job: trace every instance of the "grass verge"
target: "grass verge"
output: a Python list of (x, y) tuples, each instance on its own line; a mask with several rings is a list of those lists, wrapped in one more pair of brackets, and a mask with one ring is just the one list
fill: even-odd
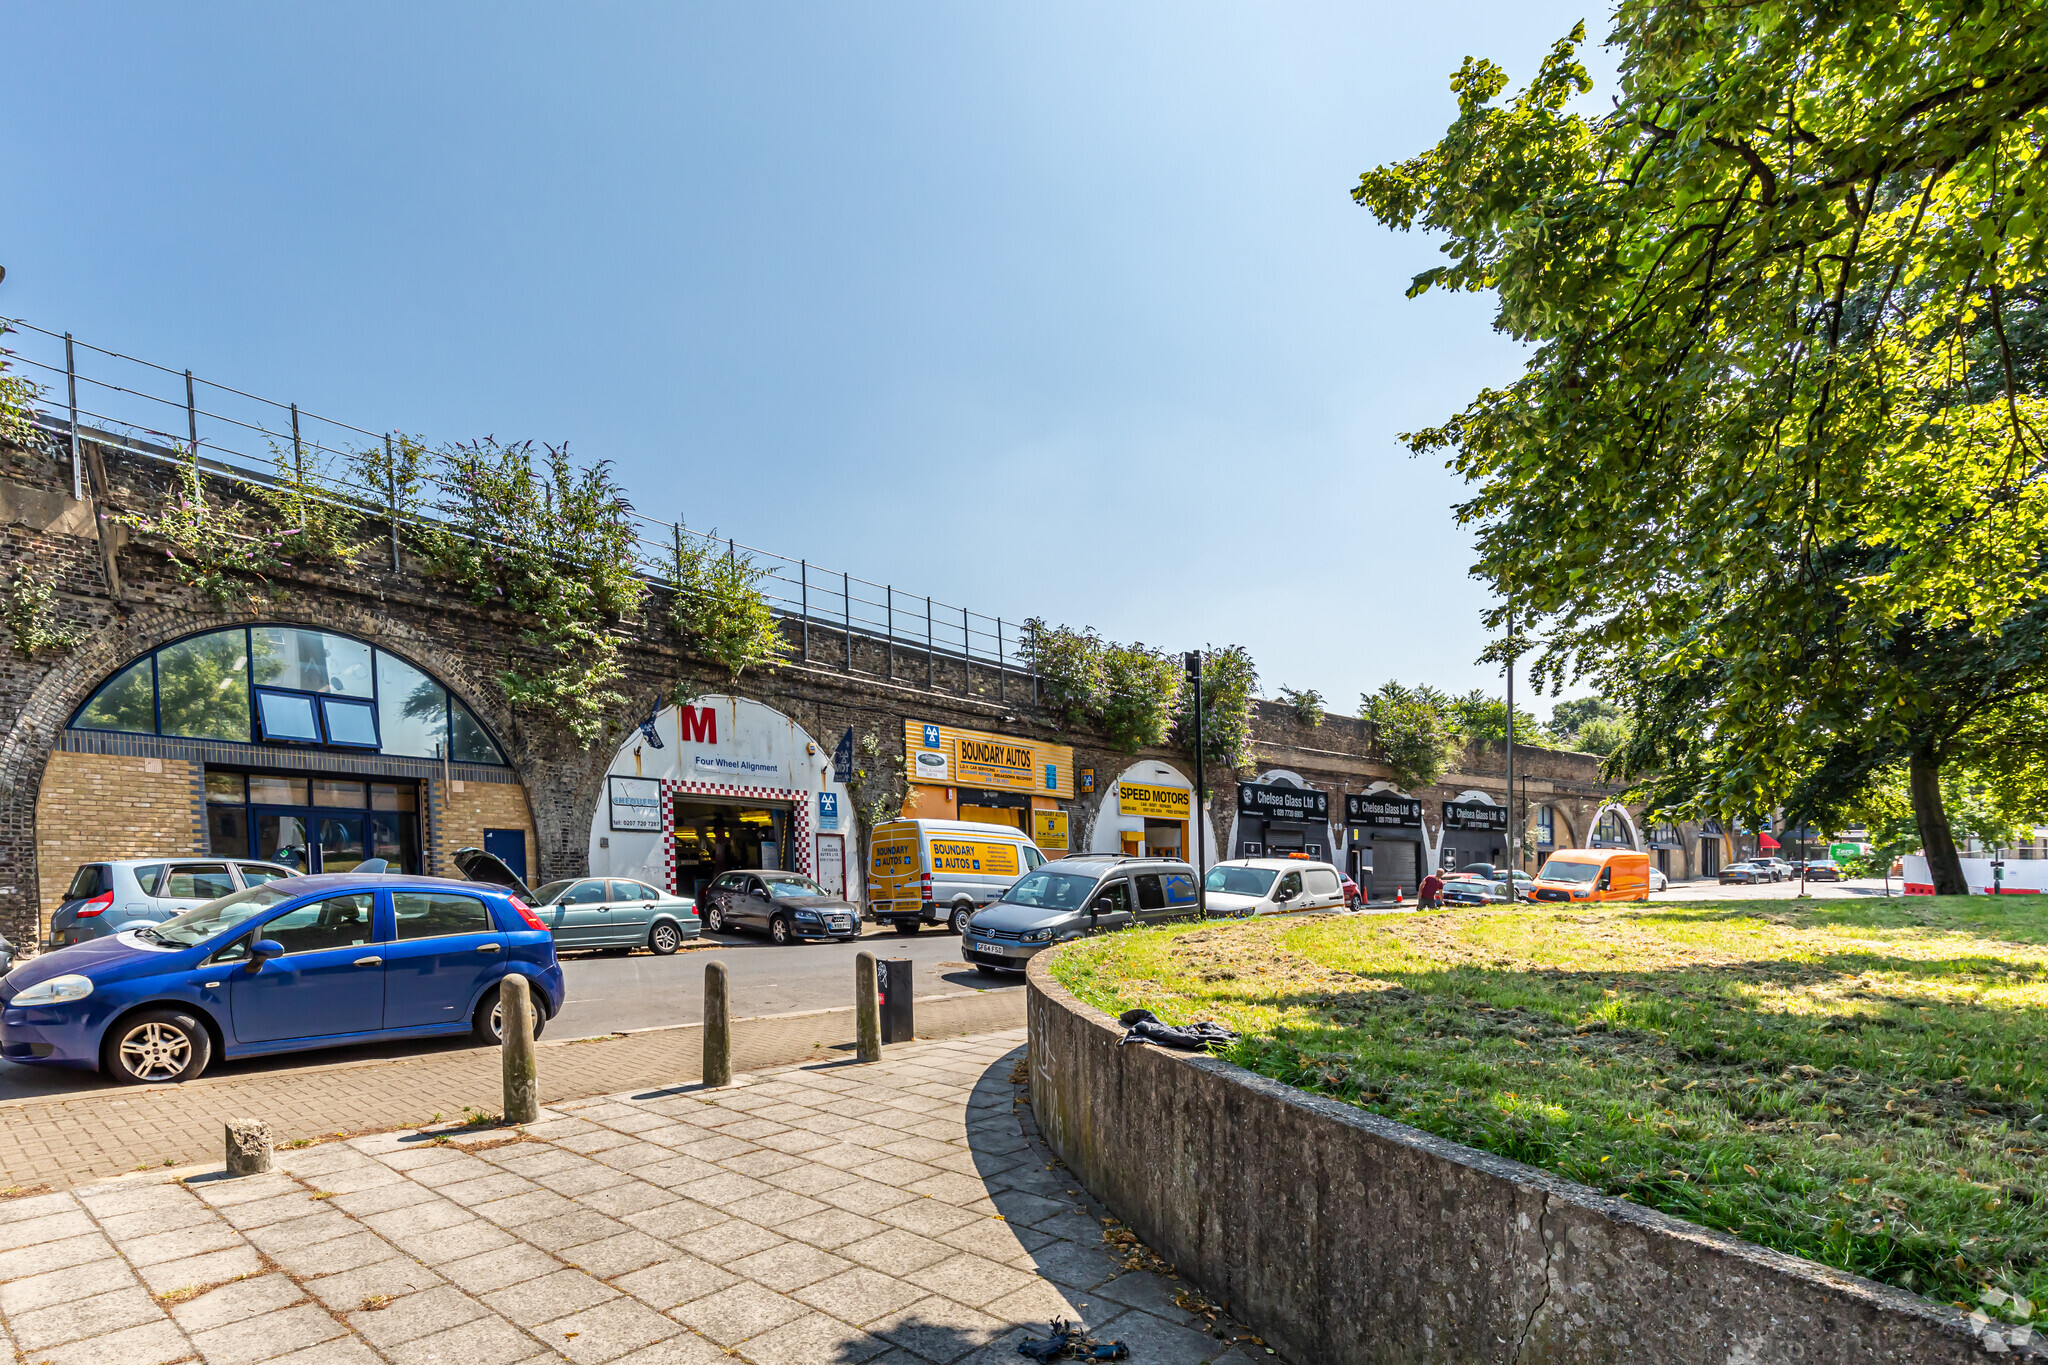
[(1230, 1060), (1272, 1077), (1717, 1229), (2012, 1321), (2048, 1320), (2048, 1197), (2036, 1165), (2047, 1150), (2048, 905), (2033, 897), (1494, 908), (1403, 916), (1328, 916), (1185, 925), (1105, 936), (1059, 950), (1052, 973), (1081, 999), (1112, 1012), (1143, 1005), (1170, 1022), (1218, 1021), (1243, 1034)]

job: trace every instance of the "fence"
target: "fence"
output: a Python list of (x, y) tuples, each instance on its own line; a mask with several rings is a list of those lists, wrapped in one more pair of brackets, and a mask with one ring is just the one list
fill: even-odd
[[(373, 431), (129, 355), (91, 345), (20, 320), (0, 321), (0, 331), (12, 332), (23, 343), (7, 352), (20, 373), (39, 389), (38, 424), (69, 449), (74, 497), (82, 498), (81, 435), (151, 460), (173, 462), (194, 451), (219, 473), (251, 481), (267, 481), (288, 466), (303, 483), (356, 503), (362, 490), (345, 488), (325, 476), (326, 465), (393, 442), (398, 431)], [(651, 583), (666, 583), (675, 532), (748, 559), (764, 572), (759, 587), (775, 615), (796, 624), (802, 662), (854, 671), (854, 640), (865, 638), (885, 645), (887, 678), (934, 686), (939, 660), (960, 662), (971, 682), (975, 668), (996, 671), (998, 699), (1007, 701), (1012, 680), (1037, 696), (1037, 674), (1019, 654), (1020, 624), (817, 565), (635, 514), (634, 551), (639, 572)], [(839, 648), (812, 649), (814, 625), (839, 637)], [(899, 671), (898, 649), (914, 655)]]

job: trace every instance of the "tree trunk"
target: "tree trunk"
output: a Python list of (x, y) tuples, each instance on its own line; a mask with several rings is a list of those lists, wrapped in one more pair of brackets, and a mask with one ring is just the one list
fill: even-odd
[(1939, 763), (1930, 753), (1914, 753), (1909, 762), (1909, 786), (1912, 804), (1936, 895), (1968, 895), (1968, 888), (1939, 786)]

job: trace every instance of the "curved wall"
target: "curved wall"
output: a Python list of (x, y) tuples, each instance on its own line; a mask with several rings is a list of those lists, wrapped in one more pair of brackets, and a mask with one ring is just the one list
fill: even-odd
[(1661, 1362), (1679, 1365), (1949, 1365), (1995, 1353), (2040, 1360), (2037, 1346), (1980, 1342), (1969, 1319), (1909, 1294), (1679, 1221), (1546, 1174), (1264, 1078), (1217, 1059), (1118, 1043), (1122, 1030), (1053, 981), (1048, 952), (1033, 959), (1028, 972), (1030, 1100), (1042, 1133), (1075, 1175), (1153, 1248), (1292, 1359), (1324, 1365), (1406, 1362)]

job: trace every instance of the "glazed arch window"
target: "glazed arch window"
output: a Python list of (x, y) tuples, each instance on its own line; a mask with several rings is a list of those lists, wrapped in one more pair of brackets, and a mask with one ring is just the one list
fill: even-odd
[(445, 686), (405, 661), (363, 642), (331, 632), (290, 626), (261, 625), (208, 632), (176, 641), (126, 665), (100, 686), (71, 719), (73, 729), (217, 740), (252, 745), (318, 746), (503, 767), (505, 758), (482, 724)]

